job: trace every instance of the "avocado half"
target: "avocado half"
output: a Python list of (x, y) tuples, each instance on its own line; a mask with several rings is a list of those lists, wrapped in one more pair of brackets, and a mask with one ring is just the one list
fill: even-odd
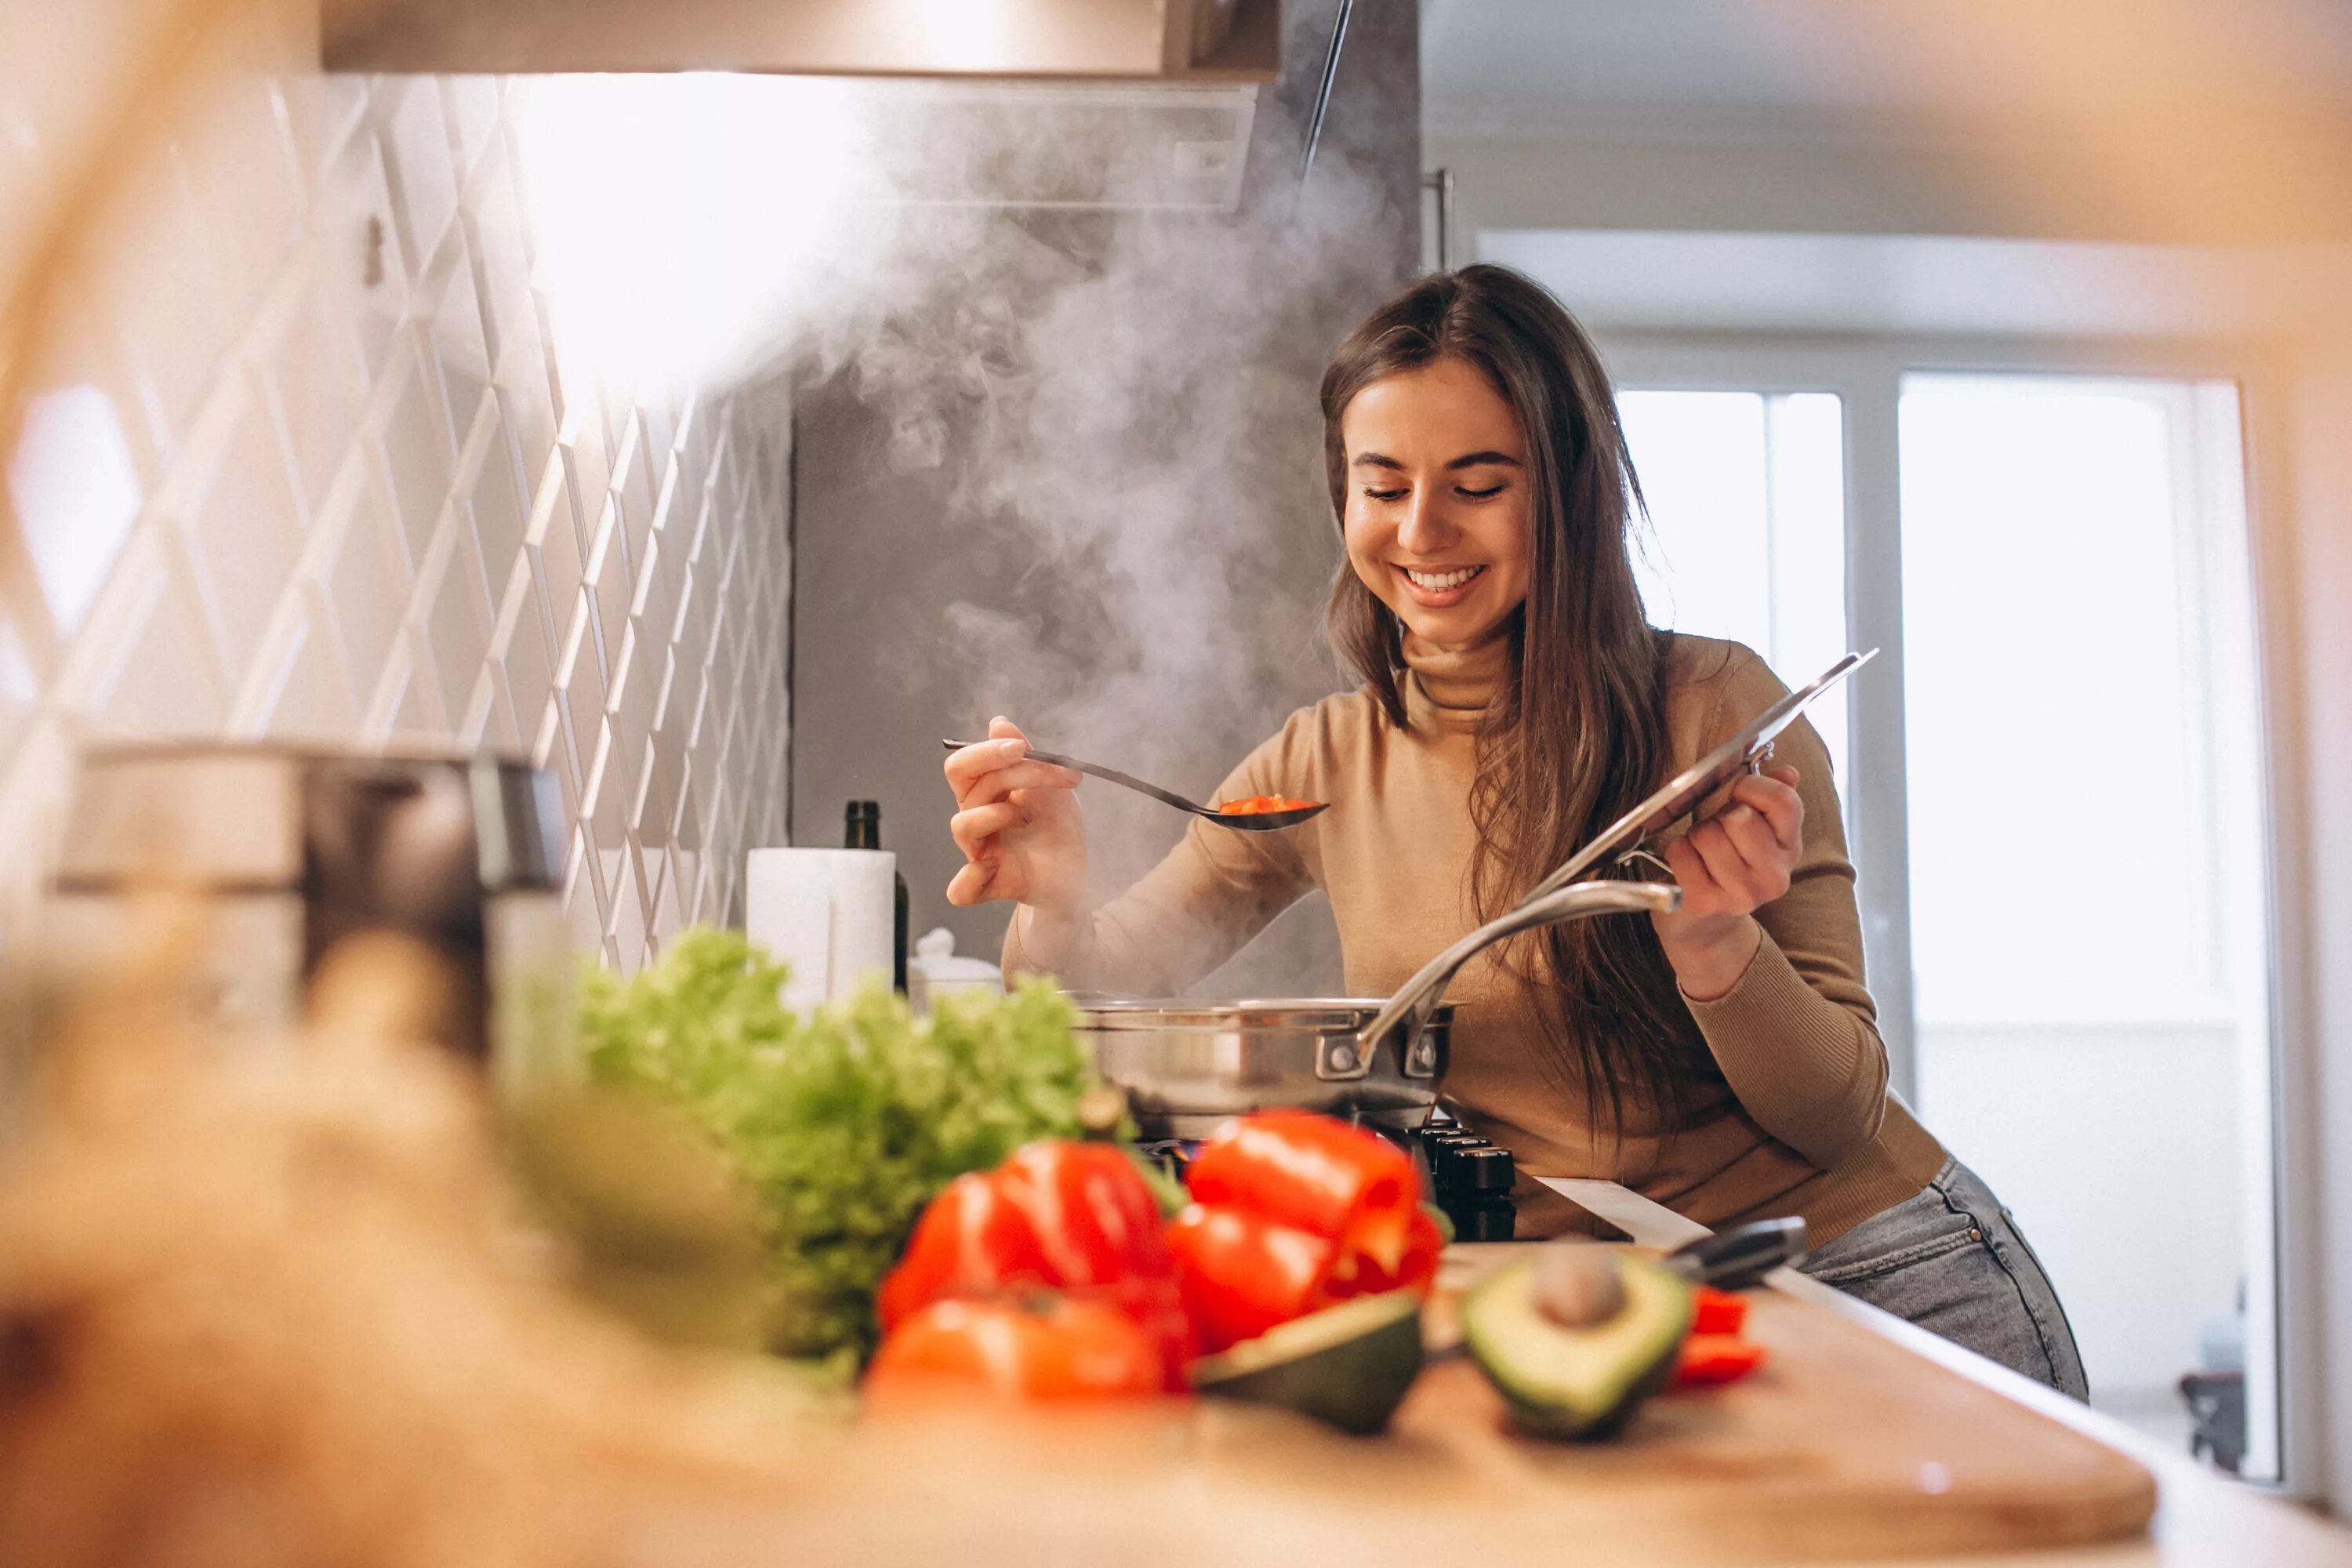
[(1595, 1438), (1614, 1433), (1647, 1396), (1665, 1386), (1693, 1318), (1693, 1292), (1679, 1277), (1650, 1261), (1622, 1255), (1614, 1258), (1626, 1298), (1620, 1310), (1601, 1322), (1580, 1328), (1565, 1327), (1540, 1310), (1534, 1295), (1535, 1268), (1532, 1261), (1506, 1267), (1475, 1288), (1463, 1302), (1462, 1318), (1467, 1349), (1486, 1376), (1504, 1397), (1517, 1423), (1531, 1432), (1549, 1436)]
[(1417, 1376), (1423, 1360), (1420, 1294), (1410, 1289), (1356, 1299), (1299, 1318), (1192, 1364), (1192, 1384), (1201, 1394), (1276, 1405), (1297, 1411), (1352, 1435), (1368, 1435), (1383, 1429)]

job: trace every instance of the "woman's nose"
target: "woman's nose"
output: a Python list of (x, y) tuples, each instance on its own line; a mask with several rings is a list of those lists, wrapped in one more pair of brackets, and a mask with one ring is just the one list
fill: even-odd
[(1399, 521), (1398, 541), (1400, 549), (1412, 554), (1423, 555), (1434, 553), (1451, 542), (1453, 532), (1441, 500), (1423, 488), (1417, 487), (1405, 503), (1403, 513)]

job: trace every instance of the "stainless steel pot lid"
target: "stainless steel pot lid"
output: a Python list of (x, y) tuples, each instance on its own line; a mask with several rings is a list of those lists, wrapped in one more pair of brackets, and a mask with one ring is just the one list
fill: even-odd
[[(1226, 1001), (1171, 999), (1096, 998), (1083, 995), (1073, 997), (1092, 1028), (1111, 1030), (1180, 1027), (1218, 1028), (1270, 1025), (1290, 1028), (1358, 1031), (1389, 1005), (1387, 998), (1240, 999)], [(1432, 1022), (1450, 1022), (1454, 1005), (1443, 1003), (1432, 1013)]]

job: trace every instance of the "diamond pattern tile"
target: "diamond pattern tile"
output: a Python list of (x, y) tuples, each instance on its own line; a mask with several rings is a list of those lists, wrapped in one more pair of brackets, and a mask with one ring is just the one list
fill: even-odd
[[(634, 965), (691, 921), (740, 919), (743, 850), (782, 839), (785, 715), (781, 699), (789, 576), (778, 508), (787, 486), (781, 394), (717, 385), (659, 393), (606, 384), (552, 337), (515, 159), (508, 84), (492, 79), (323, 78), (291, 61), (283, 74), (227, 83), (150, 162), (54, 317), (64, 328), (37, 385), (115, 410), (123, 479), (106, 544), (88, 556), (55, 648), (0, 614), (0, 790), (5, 842), (49, 847), (68, 784), (59, 738), (74, 733), (275, 735), (356, 744), (478, 745), (529, 754), (553, 773), (570, 823), (566, 912), (581, 949)], [(50, 178), (43, 126), (7, 123), (11, 178)], [(43, 851), (13, 857), (0, 898), (18, 900), (37, 885)], [(1, 251), (18, 210), (0, 206)]]
[[(116, 670), (104, 707), (96, 717), (107, 733), (142, 733), (181, 737), (217, 732), (226, 717), (227, 687), (215, 656), (184, 557), (159, 549), (156, 578), (143, 613), (127, 631), (123, 659)], [(150, 564), (142, 561), (124, 563), (134, 573)]]
[(404, 556), (414, 571), (430, 540), (436, 518), (448, 498), (455, 458), (439, 415), (436, 391), (425, 374), (422, 354), (412, 334), (403, 352), (399, 350), (375, 400), (382, 410), (379, 441), (381, 468), (389, 487)]
[(362, 416), (368, 384), (361, 337), (351, 316), (349, 300), (333, 291), (325, 279), (310, 279), (259, 379), (274, 426), (294, 473), (297, 496), (307, 519), (322, 506), (339, 469), (350, 454), (352, 430)]
[(207, 477), (207, 488), (185, 520), (186, 541), (206, 617), (226, 668), (242, 671), (252, 660), (279, 599), (292, 581), (305, 542), (301, 515), (266, 403), (256, 395), (245, 403), (234, 434)]
[(426, 78), (386, 78), (377, 98), (379, 137), (394, 195), (402, 248), (411, 277), (422, 272), (456, 216), (457, 197), (456, 170), (437, 82)]
[(406, 605), (411, 575), (406, 553), (390, 519), (390, 505), (372, 476), (363, 472), (342, 523), (341, 542), (324, 583), (330, 614), (327, 621), (341, 647), (346, 664), (363, 693), (373, 689), (376, 676), (389, 659)]
[(267, 733), (278, 739), (330, 740), (351, 733), (357, 728), (358, 710), (331, 639), (308, 616), (295, 624), (294, 634), (277, 668), (268, 670), (265, 698), (269, 712)]
[(483, 405), (474, 438), (480, 447), (471, 501), (482, 561), (502, 567), (518, 557), (522, 546), (525, 521), (523, 499), (518, 492), (517, 463), (510, 434), (493, 400)]
[(570, 621), (571, 607), (585, 577), (586, 565), (579, 530), (560, 459), (551, 459), (538, 489), (525, 538), (526, 554), (554, 640), (559, 642)]
[(454, 513), (419, 577), (418, 595), (425, 610), (419, 620), (436, 687), (453, 720), (462, 713), (489, 650), (489, 630), (478, 563), (475, 560), (475, 541), (460, 517)]

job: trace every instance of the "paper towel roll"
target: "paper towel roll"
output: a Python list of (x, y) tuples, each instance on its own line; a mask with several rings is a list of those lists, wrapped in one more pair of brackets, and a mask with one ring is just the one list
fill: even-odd
[(751, 849), (747, 867), (746, 935), (790, 966), (784, 1003), (798, 1011), (846, 995), (877, 973), (887, 985), (894, 968), (891, 950), (895, 929), (895, 853), (887, 851), (821, 848), (776, 847)]

